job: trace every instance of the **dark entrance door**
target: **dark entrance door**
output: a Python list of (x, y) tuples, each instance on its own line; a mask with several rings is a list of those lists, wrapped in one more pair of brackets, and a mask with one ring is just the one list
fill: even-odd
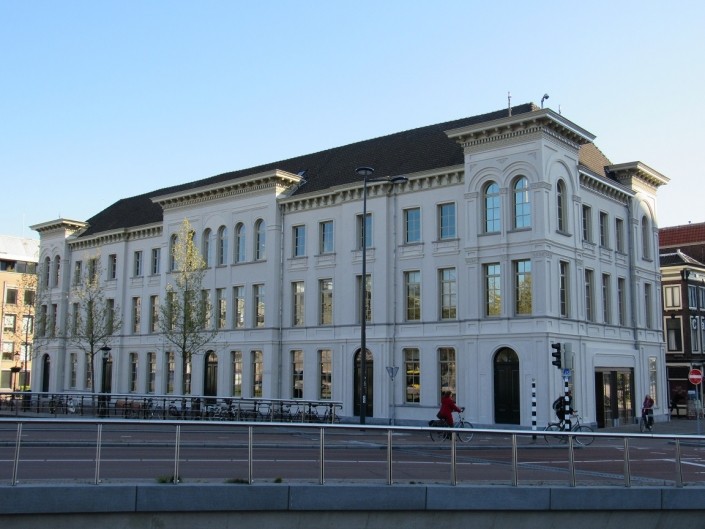
[(51, 361), (48, 354), (45, 354), (43, 358), (42, 367), (42, 383), (41, 392), (49, 392), (50, 372)]
[(598, 427), (602, 428), (607, 427), (623, 425), (632, 423), (635, 416), (634, 375), (633, 368), (597, 368), (595, 374), (596, 418)]
[(519, 362), (517, 354), (512, 349), (502, 349), (496, 354), (494, 364), (494, 397), (495, 423), (500, 424), (520, 424), (520, 393)]
[(217, 384), (218, 362), (217, 355), (212, 351), (208, 351), (205, 357), (205, 363), (204, 392), (204, 396), (217, 396)]
[[(353, 400), (354, 404), (354, 412), (355, 416), (360, 416), (360, 404), (361, 386), (362, 384), (360, 375), (361, 371), (361, 363), (360, 350), (358, 350), (355, 355), (354, 362), (354, 382), (353, 386), (354, 390)], [(366, 417), (373, 417), (373, 357), (370, 351), (368, 349), (366, 357), (367, 387), (367, 396)]]

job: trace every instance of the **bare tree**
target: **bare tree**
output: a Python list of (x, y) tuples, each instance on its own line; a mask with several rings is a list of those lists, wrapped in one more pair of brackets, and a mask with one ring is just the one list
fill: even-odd
[(71, 296), (70, 314), (67, 332), (68, 341), (78, 349), (84, 352), (89, 360), (88, 364), (91, 386), (91, 392), (95, 395), (95, 358), (99, 351), (108, 346), (122, 326), (122, 320), (119, 308), (112, 299), (106, 298), (104, 286), (101, 281), (102, 269), (99, 257), (94, 257), (89, 260), (86, 268), (72, 287)]
[(166, 290), (166, 298), (160, 306), (159, 328), (165, 338), (174, 348), (173, 352), (181, 357), (182, 381), (182, 394), (190, 394), (190, 374), (189, 369), (194, 355), (203, 354), (202, 348), (214, 338), (217, 333), (215, 328), (209, 328), (210, 306), (207, 297), (202, 295), (202, 285), (206, 269), (205, 261), (194, 241), (194, 233), (188, 220), (185, 218), (172, 244), (170, 257), (173, 263), (173, 268)]

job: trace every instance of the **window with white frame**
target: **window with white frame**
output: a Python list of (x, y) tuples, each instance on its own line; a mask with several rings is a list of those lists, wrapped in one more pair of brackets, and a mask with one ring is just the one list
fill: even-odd
[(417, 270), (404, 272), (405, 315), (406, 321), (419, 321), (421, 317), (421, 273)]
[(438, 240), (445, 240), (454, 239), (457, 237), (456, 222), (456, 204), (453, 203), (438, 204)]
[(227, 309), (226, 288), (217, 288), (215, 292), (216, 298), (216, 325), (217, 329), (225, 329), (227, 325)]
[(235, 245), (234, 260), (238, 263), (242, 263), (246, 261), (246, 226), (242, 223), (238, 223), (235, 228)]
[(670, 317), (665, 320), (667, 350), (670, 352), (682, 352), (682, 319), (679, 317)]
[(615, 234), (616, 250), (621, 253), (625, 253), (624, 232), (624, 223), (623, 219), (617, 218), (615, 221)]
[(592, 211), (591, 207), (587, 205), (582, 205), (582, 240), (585, 242), (593, 242), (592, 233)]
[(251, 352), (251, 373), (252, 375), (251, 396), (255, 398), (262, 397), (263, 391), (263, 355), (262, 351), (256, 350)]
[(565, 184), (563, 180), (559, 180), (557, 183), (556, 191), (557, 209), (557, 227), (559, 232), (567, 232), (567, 197)]
[(319, 352), (319, 399), (328, 400), (332, 398), (332, 350), (328, 349), (320, 349)]
[(329, 220), (319, 222), (319, 254), (330, 254), (334, 252), (334, 228), (333, 221)]
[(152, 394), (155, 392), (156, 386), (156, 353), (150, 351), (147, 355), (147, 393)]
[(293, 399), (301, 399), (304, 395), (304, 356), (302, 350), (293, 350), (291, 353), (291, 394)]
[(149, 323), (150, 333), (154, 333), (158, 332), (159, 328), (159, 309), (160, 311), (159, 302), (159, 295), (151, 295), (150, 298), (150, 319)]
[(232, 396), (237, 397), (242, 397), (243, 358), (241, 351), (231, 351), (232, 371), (232, 382), (231, 386)]
[(173, 394), (175, 387), (175, 354), (172, 352), (166, 352), (165, 358), (166, 368), (164, 371), (166, 379), (165, 382), (166, 394)]
[(228, 231), (226, 226), (220, 226), (217, 233), (216, 248), (216, 263), (219, 267), (227, 264), (228, 246)]
[(128, 386), (128, 392), (133, 393), (137, 391), (138, 367), (138, 354), (133, 352), (129, 356), (129, 363)]
[(294, 258), (299, 257), (304, 257), (306, 254), (306, 234), (305, 225), (297, 225), (292, 228), (293, 256)]
[(513, 215), (513, 225), (514, 229), (520, 229), (529, 228), (531, 225), (531, 205), (530, 201), (528, 179), (523, 176), (516, 179), (513, 186), (513, 204), (514, 208)]
[(665, 285), (663, 288), (663, 296), (664, 308), (669, 309), (681, 309), (681, 290), (680, 285)]
[(110, 254), (108, 260), (108, 280), (115, 280), (117, 276), (117, 254)]
[(73, 352), (70, 355), (70, 375), (69, 386), (72, 390), (77, 388), (78, 366), (78, 360), (77, 353)]
[(610, 244), (609, 235), (609, 218), (607, 213), (601, 211), (599, 214), (600, 243), (601, 248), (609, 248), (609, 242)]
[(366, 273), (366, 284), (363, 292), (362, 277), (361, 275), (356, 276), (356, 283), (357, 281), (356, 290), (357, 294), (356, 315), (357, 322), (360, 323), (360, 321), (362, 310), (362, 296), (365, 295), (365, 313), (367, 322), (372, 322), (372, 301), (373, 295), (371, 275)]
[(233, 314), (233, 324), (234, 328), (243, 328), (245, 325), (245, 299), (244, 286), (239, 285), (233, 287), (233, 305), (234, 309)]
[(132, 309), (131, 313), (132, 317), (132, 330), (131, 328), (133, 334), (140, 334), (141, 314), (141, 297), (132, 297)]
[(303, 281), (297, 281), (292, 283), (292, 326), (303, 326), (305, 323), (305, 290)]
[(457, 318), (457, 293), (456, 268), (444, 268), (439, 270), (439, 290), (440, 320), (449, 320)]
[(649, 221), (646, 215), (644, 215), (641, 220), (642, 247), (642, 255), (644, 260), (651, 260), (651, 230)]
[(160, 272), (161, 248), (153, 248), (151, 251), (151, 267), (150, 269), (151, 275), (158, 275)]
[(414, 208), (409, 208), (404, 210), (404, 242), (407, 244), (419, 243), (421, 240), (421, 213), (420, 208), (416, 207)]
[(485, 286), (484, 290), (485, 298), (485, 315), (492, 317), (501, 315), (502, 305), (501, 270), (501, 263), (489, 263), (484, 265), (484, 280)]
[(263, 219), (259, 219), (255, 222), (254, 235), (254, 250), (255, 260), (264, 260), (266, 257), (266, 228), (265, 223)]
[(608, 274), (602, 274), (602, 311), (603, 323), (608, 324), (612, 324), (612, 312), (611, 308), (612, 298), (611, 292), (612, 288), (611, 283), (611, 276)]
[(143, 251), (135, 251), (133, 255), (133, 277), (142, 277), (142, 261)]
[(594, 290), (594, 270), (586, 269), (584, 273), (585, 302), (585, 308), (586, 320), (590, 322), (595, 322)]
[(501, 229), (501, 202), (499, 185), (495, 182), (490, 182), (484, 186), (484, 198), (483, 202), (484, 208), (484, 233), (498, 233)]
[(443, 347), (438, 350), (439, 358), (439, 385), (442, 393), (450, 391), (452, 394), (456, 394), (457, 379), (456, 374), (456, 360), (455, 349), (448, 347)]
[(211, 240), (212, 232), (210, 228), (206, 228), (203, 232), (202, 237), (201, 251), (206, 267), (210, 267), (213, 263), (212, 258), (212, 249)]
[[(367, 213), (363, 231), (363, 222), (362, 215), (357, 215), (356, 219), (357, 231), (357, 250), (362, 250), (364, 244), (365, 248), (372, 248), (372, 217), (371, 213)], [(363, 234), (364, 236), (364, 242), (363, 239)]]
[(644, 288), (644, 296), (645, 318), (645, 324), (648, 329), (653, 329), (653, 286), (649, 283), (645, 283)]
[(559, 261), (559, 293), (560, 313), (561, 317), (567, 318), (570, 314), (570, 279), (569, 275), (570, 265), (568, 261)]
[(331, 278), (319, 279), (319, 324), (324, 325), (331, 325), (333, 322), (333, 281)]
[(404, 357), (405, 379), (405, 403), (420, 403), (420, 383), (421, 379), (420, 366), (420, 353), (418, 348), (405, 348), (403, 351)]
[(515, 315), (532, 315), (532, 271), (531, 260), (518, 260), (513, 262), (514, 275)]
[(255, 327), (264, 327), (265, 323), (265, 285), (261, 284), (253, 285), (253, 297), (255, 312)]
[(626, 289), (626, 282), (625, 278), (620, 277), (617, 281), (617, 291), (618, 313), (618, 317), (619, 325), (622, 326), (626, 325), (627, 318)]

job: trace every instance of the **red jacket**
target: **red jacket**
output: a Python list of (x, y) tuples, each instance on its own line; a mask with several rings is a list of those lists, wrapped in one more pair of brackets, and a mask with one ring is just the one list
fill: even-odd
[(443, 419), (451, 426), (454, 424), (454, 420), (452, 414), (453, 411), (459, 412), (463, 411), (456, 404), (452, 397), (448, 396), (444, 396), (441, 400), (441, 407), (438, 413), (438, 416)]

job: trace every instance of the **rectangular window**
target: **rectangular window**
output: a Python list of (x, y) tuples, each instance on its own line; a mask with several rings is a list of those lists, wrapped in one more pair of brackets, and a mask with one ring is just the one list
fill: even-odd
[(14, 333), (16, 328), (16, 315), (12, 314), (5, 314), (3, 320), (3, 331), (6, 332)]
[(232, 361), (232, 396), (237, 397), (242, 397), (242, 384), (243, 366), (242, 351), (232, 351), (231, 355)]
[(439, 372), (441, 393), (449, 391), (454, 395), (456, 392), (456, 365), (455, 350), (452, 348), (439, 348)]
[(117, 254), (110, 254), (108, 261), (108, 280), (115, 280), (117, 275)]
[(160, 268), (161, 248), (153, 248), (151, 251), (151, 275), (158, 275), (160, 272)]
[(137, 353), (130, 353), (130, 368), (128, 380), (128, 392), (133, 393), (137, 391), (138, 362), (138, 357)]
[(150, 351), (147, 356), (148, 361), (147, 368), (147, 393), (152, 394), (155, 392), (156, 384), (156, 353)]
[(253, 298), (255, 310), (255, 327), (264, 327), (265, 323), (265, 286), (262, 284), (253, 285)]
[(531, 260), (514, 261), (514, 277), (515, 299), (515, 315), (532, 315), (532, 285), (531, 264)]
[(141, 297), (132, 297), (132, 334), (139, 334), (140, 330), (141, 316)]
[(98, 265), (98, 259), (93, 258), (88, 261), (88, 280), (91, 282), (95, 282), (98, 271), (99, 266)]
[(682, 335), (681, 318), (675, 317), (673, 318), (666, 318), (666, 336), (667, 350), (670, 352), (682, 352)]
[(113, 334), (114, 330), (115, 316), (116, 316), (115, 307), (115, 300), (112, 298), (107, 298), (106, 301), (107, 330), (109, 334)]
[(420, 356), (419, 349), (415, 348), (406, 348), (404, 350), (405, 382), (406, 387), (405, 392), (405, 403), (420, 403)]
[(565, 261), (560, 261), (559, 266), (559, 291), (560, 313), (561, 317), (569, 317), (570, 313), (570, 302), (569, 289), (570, 285), (569, 270), (569, 263)]
[(489, 263), (484, 265), (485, 287), (485, 316), (500, 316), (502, 308), (501, 273), (501, 267), (499, 263)]
[[(70, 332), (69, 330), (71, 336), (76, 336), (78, 333), (78, 329), (80, 321), (79, 307), (79, 303), (76, 302), (72, 304), (71, 320), (70, 325)], [(45, 306), (42, 307), (45, 308)]]
[[(664, 307), (667, 309), (677, 309), (681, 308), (681, 290), (679, 285), (669, 285), (663, 287), (664, 293)], [(700, 305), (704, 307), (705, 305)]]
[(166, 394), (173, 394), (175, 387), (175, 354), (172, 352), (166, 352), (166, 371), (165, 369), (166, 376)]
[(649, 395), (653, 398), (655, 402), (654, 404), (657, 405), (658, 391), (658, 366), (657, 357), (651, 355), (648, 359), (649, 385)]
[(623, 326), (626, 325), (627, 316), (626, 309), (627, 308), (626, 301), (626, 280), (623, 278), (618, 278), (617, 283), (617, 291), (618, 311), (618, 315), (619, 325)]
[(291, 386), (292, 398), (297, 399), (303, 398), (304, 380), (304, 366), (303, 351), (299, 350), (291, 351), (291, 375), (292, 373)]
[(592, 242), (592, 211), (590, 206), (584, 205), (582, 207), (582, 237), (583, 241), (588, 242)]
[(615, 221), (615, 232), (616, 250), (621, 253), (624, 253), (625, 249), (624, 238), (624, 220), (617, 218)]
[(329, 254), (334, 252), (334, 229), (333, 221), (323, 221), (319, 223), (319, 233), (320, 243), (319, 250), (320, 254)]
[(405, 315), (407, 321), (419, 321), (421, 318), (421, 302), (420, 298), (421, 292), (421, 276), (420, 271), (409, 271), (404, 273), (404, 284), (405, 306)]
[[(371, 275), (366, 273), (366, 283), (364, 292), (365, 300), (365, 313), (367, 322), (372, 322), (372, 290)], [(360, 275), (356, 276), (357, 288), (356, 287), (357, 295), (356, 318), (359, 324), (362, 312), (362, 298), (363, 300), (362, 280)]]
[(457, 315), (457, 293), (456, 272), (455, 268), (439, 269), (439, 282), (440, 304), (440, 319), (445, 320), (456, 319)]
[(142, 251), (134, 251), (133, 270), (133, 276), (138, 277), (142, 276), (142, 255), (143, 255)]
[(252, 386), (251, 388), (252, 394), (251, 396), (255, 398), (262, 397), (263, 391), (263, 355), (262, 351), (252, 351), (251, 357), (252, 359), (251, 371), (252, 375)]
[(225, 288), (218, 288), (215, 293), (216, 295), (216, 311), (217, 317), (216, 319), (217, 329), (222, 329), (226, 328), (227, 324), (227, 307), (226, 292)]
[(645, 319), (645, 324), (648, 329), (653, 329), (653, 286), (649, 283), (644, 284), (644, 297)]
[(321, 279), (319, 282), (319, 293), (320, 305), (319, 309), (320, 315), (319, 323), (322, 325), (331, 325), (333, 322), (333, 279)]
[(612, 324), (611, 303), (612, 299), (611, 290), (611, 276), (608, 274), (602, 274), (602, 285), (603, 323), (608, 324)]
[(585, 306), (586, 320), (591, 322), (595, 321), (594, 292), (594, 272), (591, 270), (585, 270), (584, 278), (585, 296)]
[(357, 250), (362, 250), (363, 246), (363, 232), (364, 234), (364, 248), (372, 248), (372, 215), (368, 212), (366, 216), (366, 220), (363, 231), (362, 215), (357, 215)]
[(210, 291), (204, 288), (201, 292), (201, 317), (202, 315), (201, 324), (202, 328), (212, 328), (213, 322), (213, 313), (211, 300)]
[(74, 264), (73, 284), (74, 286), (78, 286), (81, 284), (82, 280), (82, 261), (76, 261)]
[(234, 286), (233, 289), (234, 321), (233, 322), (234, 328), (243, 328), (245, 325), (245, 301), (244, 286)]
[(159, 296), (153, 294), (150, 298), (150, 319), (149, 323), (150, 333), (154, 333), (158, 332), (159, 318)]
[(608, 214), (604, 212), (600, 212), (599, 215), (600, 242), (600, 246), (604, 248), (609, 248), (609, 221)]
[(77, 353), (70, 353), (70, 378), (69, 387), (73, 389), (77, 388), (78, 365)]
[(439, 240), (447, 240), (456, 238), (456, 207), (455, 203), (439, 204), (438, 207), (438, 222), (439, 230), (438, 234)]
[(323, 349), (319, 351), (319, 364), (320, 368), (319, 373), (320, 373), (319, 380), (319, 398), (323, 400), (328, 400), (332, 398), (332, 351), (329, 349)]
[(305, 225), (293, 226), (293, 257), (301, 257), (305, 256), (305, 244), (306, 240), (305, 233)]
[(26, 289), (24, 291), (24, 304), (25, 306), (34, 307), (36, 299), (36, 293), (34, 290)]
[(690, 309), (697, 309), (697, 288), (698, 287), (689, 285), (688, 288), (688, 305)]
[(5, 297), (5, 303), (9, 305), (15, 305), (17, 304), (18, 294), (18, 290), (14, 288), (6, 288)]
[(700, 352), (700, 334), (698, 326), (698, 318), (691, 315), (690, 320), (690, 328), (691, 348), (692, 352)]
[(420, 208), (412, 208), (404, 210), (404, 224), (405, 242), (406, 244), (417, 243), (421, 241), (421, 229)]
[(50, 328), (50, 336), (55, 337), (58, 330), (57, 324), (58, 320), (58, 304), (53, 304), (51, 305)]
[(302, 281), (292, 282), (292, 326), (303, 326), (305, 322), (304, 297), (304, 282)]
[(85, 382), (84, 389), (92, 389), (93, 371), (94, 367), (91, 354), (86, 352), (85, 357)]

